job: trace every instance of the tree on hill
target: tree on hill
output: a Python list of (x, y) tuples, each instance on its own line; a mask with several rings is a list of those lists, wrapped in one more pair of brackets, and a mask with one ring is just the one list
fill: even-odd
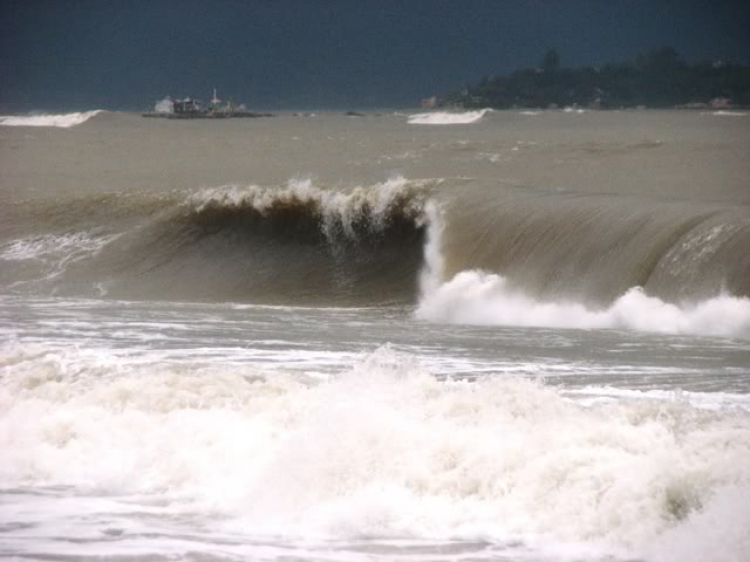
[(556, 49), (551, 49), (546, 52), (542, 60), (541, 65), (541, 69), (546, 73), (554, 73), (560, 69), (561, 60), (559, 54)]

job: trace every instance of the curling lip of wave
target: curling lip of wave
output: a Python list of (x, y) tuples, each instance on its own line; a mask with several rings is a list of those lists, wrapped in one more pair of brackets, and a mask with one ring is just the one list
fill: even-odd
[(750, 299), (723, 295), (692, 304), (675, 305), (647, 295), (641, 288), (633, 287), (604, 310), (592, 309), (581, 303), (544, 301), (535, 299), (509, 287), (507, 279), (499, 275), (473, 270), (460, 272), (451, 280), (424, 296), (419, 304), (416, 314), (420, 319), (453, 323), (585, 329), (628, 329), (658, 333), (750, 338)]
[(450, 112), (433, 112), (416, 114), (409, 117), (408, 121), (410, 124), (427, 125), (471, 124), (480, 121), (485, 115), (491, 111), (490, 109), (484, 109), (480, 110), (456, 113)]
[(0, 125), (11, 126), (46, 127), (65, 128), (70, 128), (81, 124), (87, 121), (93, 117), (103, 112), (103, 110), (92, 110), (92, 111), (68, 113), (66, 114), (50, 114), (19, 116), (0, 116)]

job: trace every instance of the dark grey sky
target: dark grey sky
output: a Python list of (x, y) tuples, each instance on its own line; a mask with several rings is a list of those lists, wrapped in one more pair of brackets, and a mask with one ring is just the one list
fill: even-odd
[(750, 62), (750, 1), (640, 0), (37, 0), (0, 0), (0, 110), (143, 109), (167, 94), (209, 97), (212, 87), (255, 108), (391, 107), (416, 105), (422, 96), (445, 92), (484, 76), (535, 64), (548, 48), (557, 48), (565, 65), (597, 64), (634, 57), (638, 52), (661, 46), (672, 46), (689, 59), (719, 58)]

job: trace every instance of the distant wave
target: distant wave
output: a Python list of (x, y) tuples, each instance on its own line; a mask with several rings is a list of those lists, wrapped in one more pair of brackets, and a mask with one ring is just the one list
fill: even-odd
[(61, 114), (28, 115), (26, 116), (0, 116), (0, 125), (9, 126), (44, 127), (70, 128), (81, 124), (87, 121), (93, 117), (103, 112), (103, 110), (92, 110), (92, 111)]
[(712, 113), (711, 114), (711, 115), (718, 116), (739, 117), (743, 117), (747, 115), (747, 113), (735, 111), (720, 110)]
[(480, 121), (487, 113), (491, 111), (490, 109), (481, 109), (483, 110), (456, 113), (452, 112), (435, 112), (415, 114), (409, 117), (408, 121), (410, 124), (429, 125), (437, 125), (468, 124)]

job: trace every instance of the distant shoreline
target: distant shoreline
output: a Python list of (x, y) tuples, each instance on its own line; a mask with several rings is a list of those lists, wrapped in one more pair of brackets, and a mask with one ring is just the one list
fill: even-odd
[(561, 65), (560, 58), (555, 50), (548, 51), (537, 67), (521, 69), (510, 74), (485, 76), (478, 82), (443, 96), (435, 96), (421, 100), (424, 109), (450, 108), (477, 109), (481, 108), (504, 109), (554, 109), (566, 107), (590, 109), (636, 109), (727, 110), (745, 109), (750, 107), (750, 66), (718, 60), (688, 63), (670, 46), (638, 55), (634, 61), (610, 63), (600, 67), (565, 68)]

